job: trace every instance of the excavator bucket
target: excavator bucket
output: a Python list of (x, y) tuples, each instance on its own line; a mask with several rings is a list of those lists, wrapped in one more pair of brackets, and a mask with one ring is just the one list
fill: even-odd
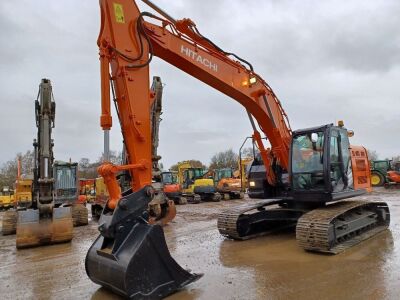
[(85, 262), (86, 273), (92, 281), (125, 297), (132, 299), (159, 299), (173, 293), (188, 284), (198, 279), (203, 275), (188, 272), (178, 265), (169, 253), (162, 227), (158, 225), (151, 225), (146, 221), (145, 208), (149, 202), (142, 192), (136, 192), (120, 200), (116, 209), (111, 213), (104, 210), (99, 222), (99, 229), (101, 233), (88, 251)]
[(53, 208), (52, 218), (40, 217), (38, 209), (29, 209), (25, 211), (19, 211), (18, 216), (16, 234), (17, 234), (16, 243), (17, 248), (25, 248), (38, 246), (42, 245), (59, 243), (71, 241), (73, 236), (73, 224), (71, 211), (70, 207)]

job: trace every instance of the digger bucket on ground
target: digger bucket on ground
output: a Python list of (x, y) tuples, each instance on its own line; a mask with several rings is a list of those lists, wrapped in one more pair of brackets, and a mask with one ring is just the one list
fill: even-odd
[(73, 222), (70, 207), (53, 208), (52, 218), (40, 217), (39, 210), (35, 209), (29, 209), (25, 211), (19, 211), (18, 216), (16, 234), (16, 244), (17, 248), (22, 248), (33, 247), (42, 245), (59, 243), (71, 241), (73, 236)]
[(151, 225), (146, 222), (146, 214), (147, 206), (150, 200), (144, 188), (142, 190), (122, 198), (113, 212), (104, 210), (99, 222), (99, 229), (101, 233), (88, 251), (85, 262), (86, 273), (92, 281), (105, 287), (120, 295), (133, 299), (159, 299), (173, 293), (188, 284), (200, 278), (203, 274), (192, 274), (180, 267), (170, 254), (165, 239), (162, 227), (158, 225)]

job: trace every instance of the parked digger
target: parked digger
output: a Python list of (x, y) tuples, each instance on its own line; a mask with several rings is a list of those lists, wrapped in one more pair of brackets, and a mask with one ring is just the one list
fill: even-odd
[(223, 168), (221, 169), (216, 169), (208, 172), (213, 178), (214, 182), (217, 192), (221, 194), (224, 200), (237, 199), (244, 199), (244, 187), (242, 188), (241, 180), (240, 175), (240, 171), (238, 170), (235, 171), (231, 168)]
[(199, 167), (195, 167), (188, 161), (183, 161), (178, 163), (178, 181), (182, 187), (182, 192), (188, 203), (198, 203), (201, 201), (212, 201), (216, 202), (221, 200), (221, 194), (217, 192), (215, 186), (213, 178), (205, 178), (207, 172), (203, 169)]
[(38, 96), (35, 102), (35, 111), (37, 131), (37, 139), (34, 139), (34, 165), (32, 187), (32, 203), (30, 207), (21, 207), (17, 210), (13, 210), (3, 216), (3, 234), (11, 234), (17, 232), (16, 243), (17, 248), (22, 248), (71, 241), (73, 234), (72, 229), (73, 225), (82, 225), (87, 224), (87, 208), (75, 204), (78, 199), (77, 163), (54, 162), (53, 149), (54, 143), (51, 137), (52, 129), (55, 125), (55, 104), (52, 91), (52, 86), (49, 79), (42, 79), (39, 88)]
[(163, 190), (168, 199), (169, 199), (173, 200), (175, 204), (181, 204), (179, 205), (187, 204), (187, 200), (182, 194), (182, 188), (180, 184), (178, 183), (177, 174), (176, 172), (168, 171), (163, 171), (161, 174), (163, 186), (164, 186)]

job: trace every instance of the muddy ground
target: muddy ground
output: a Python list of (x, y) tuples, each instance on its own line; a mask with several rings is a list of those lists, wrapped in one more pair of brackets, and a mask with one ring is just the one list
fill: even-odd
[[(366, 197), (384, 200), (389, 203), (392, 218), (390, 229), (367, 241), (341, 254), (334, 256), (306, 253), (296, 245), (294, 232), (288, 232), (241, 242), (228, 240), (219, 235), (216, 225), (216, 219), (219, 211), (228, 206), (237, 204), (247, 200), (179, 206), (177, 218), (165, 230), (168, 245), (172, 255), (183, 267), (205, 274), (202, 278), (185, 289), (169, 297), (168, 300), (181, 299), (399, 299), (400, 291), (400, 191), (388, 191), (380, 189)], [(15, 247), (15, 236), (0, 236), (0, 299), (121, 299), (106, 290), (91, 282), (86, 275), (84, 268), (84, 258), (89, 247), (97, 235), (96, 223), (91, 220), (89, 226), (74, 229), (75, 236), (71, 243), (17, 251)]]

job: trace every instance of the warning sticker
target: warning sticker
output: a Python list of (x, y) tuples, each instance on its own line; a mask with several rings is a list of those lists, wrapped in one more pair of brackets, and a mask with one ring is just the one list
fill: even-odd
[(123, 6), (121, 4), (113, 3), (114, 11), (117, 24), (118, 23), (125, 23), (123, 8)]

